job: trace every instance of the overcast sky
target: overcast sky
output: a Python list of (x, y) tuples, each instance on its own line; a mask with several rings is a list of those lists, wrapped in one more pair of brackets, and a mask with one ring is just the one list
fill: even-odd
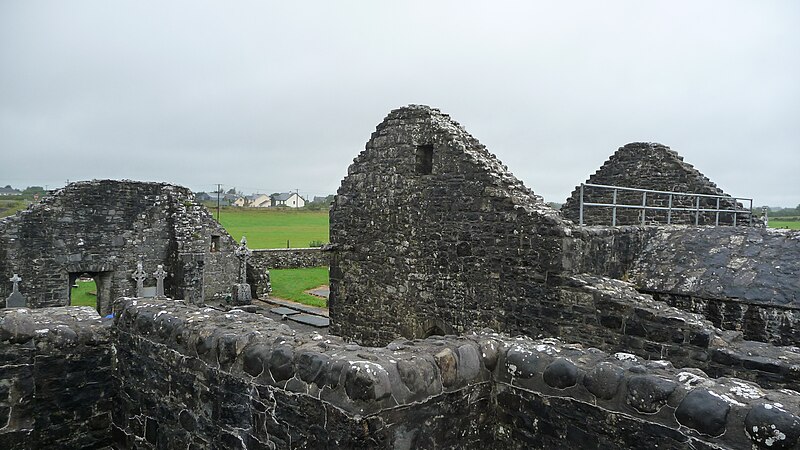
[(250, 193), (295, 190), (306, 196), (334, 194), (349, 165), (389, 110), (411, 103), (432, 105), (451, 115), (502, 160), (529, 187), (549, 201), (561, 202), (620, 146), (632, 141), (656, 141), (670, 146), (729, 194), (754, 198), (757, 205), (796, 206), (800, 198), (800, 1), (587, 1), (583, 2), (361, 1), (250, 2), (236, 1), (62, 1), (2, 0), (0, 8), (0, 185), (59, 187), (67, 181), (107, 178), (165, 181), (209, 191), (218, 183)]

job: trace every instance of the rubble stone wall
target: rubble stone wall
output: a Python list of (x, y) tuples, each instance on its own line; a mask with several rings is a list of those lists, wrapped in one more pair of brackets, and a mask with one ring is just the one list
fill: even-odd
[(116, 392), (116, 385), (112, 371), (113, 354), (109, 324), (103, 324), (96, 311), (89, 307), (56, 308), (0, 310), (0, 448), (7, 450), (73, 448), (99, 448), (110, 444), (111, 405)]
[(718, 227), (661, 227), (640, 251), (630, 271), (630, 280), (643, 292), (652, 293), (656, 298), (686, 310), (701, 313), (718, 327), (742, 332), (747, 339), (774, 343), (778, 345), (800, 345), (800, 268), (800, 232), (791, 230)]
[(320, 248), (291, 248), (289, 249), (261, 249), (253, 250), (253, 254), (252, 259), (258, 263), (270, 269), (281, 269), (302, 268), (325, 267), (329, 266), (330, 260), (329, 254), (325, 252)]
[[(636, 142), (620, 147), (586, 182), (594, 184), (674, 192), (707, 194), (728, 196), (721, 189), (669, 147), (657, 143)], [(612, 226), (612, 207), (584, 207), (584, 224)], [(580, 196), (580, 186), (578, 186), (560, 209), (567, 218), (579, 224)], [(609, 190), (586, 186), (584, 190), (584, 202), (612, 204), (614, 194)], [(616, 225), (637, 225), (642, 223), (640, 210), (617, 208)], [(642, 205), (644, 196), (641, 192), (617, 191), (617, 204)], [(719, 224), (733, 225), (735, 219), (738, 225), (749, 224), (750, 212), (737, 213), (734, 220), (734, 213), (719, 213)], [(673, 211), (670, 220), (671, 224), (695, 224), (695, 213), (690, 211)], [(647, 210), (644, 224), (667, 224), (667, 211)], [(672, 196), (672, 207), (697, 208), (697, 197), (687, 196)], [(670, 203), (668, 194), (649, 194), (645, 200), (647, 206), (668, 207)], [(699, 225), (712, 225), (718, 222), (716, 214), (711, 212), (699, 213)], [(704, 209), (717, 209), (716, 199), (701, 198), (699, 206)], [(734, 209), (734, 201), (722, 199), (718, 209)]]
[[(155, 286), (155, 280), (152, 274), (160, 263), (168, 273), (164, 288), (168, 295), (200, 303), (205, 299), (228, 294), (237, 274), (237, 262), (232, 253), (235, 243), (224, 229), (214, 221), (206, 209), (194, 201), (190, 190), (181, 187), (159, 183), (103, 180), (73, 183), (14, 216), (0, 220), (0, 275), (7, 279), (17, 272), (23, 279), (20, 288), (32, 308), (69, 305), (70, 285), (79, 274), (86, 273), (94, 277), (98, 284), (98, 310), (104, 315), (110, 312), (113, 299), (126, 295), (134, 295), (136, 283), (131, 276), (140, 258), (148, 275), (145, 286)], [(0, 298), (5, 299), (10, 289), (9, 283), (0, 283)]]
[(469, 329), (486, 327), (509, 332), (519, 328), (511, 310), (522, 303), (546, 294), (545, 280), (562, 269), (561, 248), (566, 226), (559, 214), (531, 192), (459, 124), (437, 110), (422, 106), (412, 106), (393, 111), (376, 129), (366, 147), (350, 167), (331, 208), (330, 233), (333, 252), (330, 277), (331, 291), (329, 302), (332, 332), (370, 345), (387, 343), (398, 336), (417, 338), (438, 334), (459, 333)]
[(316, 334), (296, 334), (283, 325), (247, 312), (205, 309), (164, 301), (125, 299), (117, 316), (119, 372), (123, 384), (114, 414), (114, 435), (118, 445), (141, 448), (170, 448), (176, 446), (240, 448), (332, 447), (343, 448), (550, 448), (597, 443), (599, 448), (652, 448), (655, 444), (683, 448), (743, 448), (758, 445), (792, 449), (800, 435), (800, 395), (793, 391), (764, 389), (753, 383), (729, 378), (712, 379), (697, 369), (676, 369), (666, 361), (648, 361), (628, 353), (613, 354), (547, 339), (514, 338), (487, 332), (460, 336), (435, 336), (421, 341), (398, 340), (383, 348), (363, 347)]

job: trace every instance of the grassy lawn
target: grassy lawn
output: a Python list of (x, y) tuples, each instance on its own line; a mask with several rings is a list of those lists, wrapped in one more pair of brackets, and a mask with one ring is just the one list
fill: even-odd
[[(254, 249), (277, 248), (286, 248), (288, 239), (290, 247), (295, 248), (308, 247), (311, 241), (328, 242), (329, 217), (327, 211), (287, 210), (281, 209), (241, 208), (223, 208), (220, 217), (220, 221), (233, 238), (239, 241), (243, 235), (247, 238), (248, 246)], [(216, 211), (211, 211), (216, 217)]]
[(78, 288), (71, 288), (71, 306), (91, 306), (96, 308), (96, 285), (94, 280), (83, 282), (85, 281), (77, 280)]
[(290, 300), (313, 306), (326, 306), (326, 300), (321, 298), (304, 293), (304, 291), (328, 284), (328, 267), (319, 267), (317, 268), (295, 269), (276, 269), (270, 270), (270, 279), (272, 287), (272, 292), (270, 295), (281, 299)]
[(769, 228), (787, 228), (796, 230), (800, 230), (800, 221), (785, 221), (775, 220), (769, 219)]
[(0, 218), (10, 216), (21, 210), (25, 209), (30, 203), (29, 201), (21, 199), (0, 199)]

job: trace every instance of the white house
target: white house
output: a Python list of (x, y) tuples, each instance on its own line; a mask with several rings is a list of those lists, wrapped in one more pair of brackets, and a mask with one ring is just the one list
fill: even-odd
[(258, 207), (263, 208), (270, 207), (272, 203), (270, 196), (263, 194), (253, 194), (245, 197), (241, 197), (232, 203), (235, 206)]
[(272, 206), (283, 206), (293, 208), (301, 208), (305, 206), (306, 201), (300, 196), (295, 191), (290, 193), (284, 193), (274, 194), (271, 196)]

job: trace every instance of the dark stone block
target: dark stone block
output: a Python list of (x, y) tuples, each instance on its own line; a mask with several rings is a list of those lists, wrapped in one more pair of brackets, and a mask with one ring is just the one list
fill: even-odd
[(559, 389), (564, 389), (573, 386), (578, 382), (579, 370), (572, 362), (563, 358), (558, 358), (546, 367), (543, 373), (543, 380), (550, 386)]
[(644, 413), (654, 413), (659, 411), (666, 403), (668, 398), (678, 385), (675, 382), (652, 375), (638, 375), (631, 377), (628, 381), (627, 387), (628, 391), (626, 399), (627, 403), (638, 411)]
[(243, 368), (245, 372), (254, 377), (258, 376), (264, 371), (264, 362), (269, 360), (271, 352), (269, 348), (263, 345), (253, 345), (247, 347), (244, 352), (243, 359)]
[(584, 377), (583, 383), (587, 390), (600, 399), (609, 400), (615, 397), (619, 389), (620, 384), (624, 376), (624, 370), (618, 366), (610, 363), (600, 363), (592, 370), (587, 373)]
[(289, 379), (294, 375), (293, 361), (293, 350), (287, 346), (283, 346), (275, 349), (271, 352), (269, 362), (269, 370), (275, 381), (281, 381)]
[(159, 423), (155, 420), (148, 417), (146, 420), (145, 430), (145, 434), (144, 436), (146, 440), (150, 443), (155, 445), (158, 439), (158, 435)]
[(316, 383), (319, 387), (323, 387), (326, 381), (324, 376), (326, 368), (330, 363), (330, 358), (323, 354), (315, 352), (303, 352), (298, 354), (296, 358), (297, 372), (301, 379), (307, 383)]
[(727, 422), (727, 416), (730, 409), (730, 405), (718, 396), (714, 396), (708, 391), (704, 389), (694, 389), (686, 395), (678, 407), (675, 412), (676, 419), (683, 425), (710, 436), (719, 436), (725, 433)]
[(506, 353), (506, 366), (513, 377), (525, 379), (534, 377), (535, 376), (539, 361), (537, 356), (531, 352), (512, 348)]
[(752, 408), (745, 418), (745, 431), (752, 441), (762, 448), (787, 449), (796, 448), (800, 434), (800, 418), (790, 413), (773, 403), (763, 403)]

